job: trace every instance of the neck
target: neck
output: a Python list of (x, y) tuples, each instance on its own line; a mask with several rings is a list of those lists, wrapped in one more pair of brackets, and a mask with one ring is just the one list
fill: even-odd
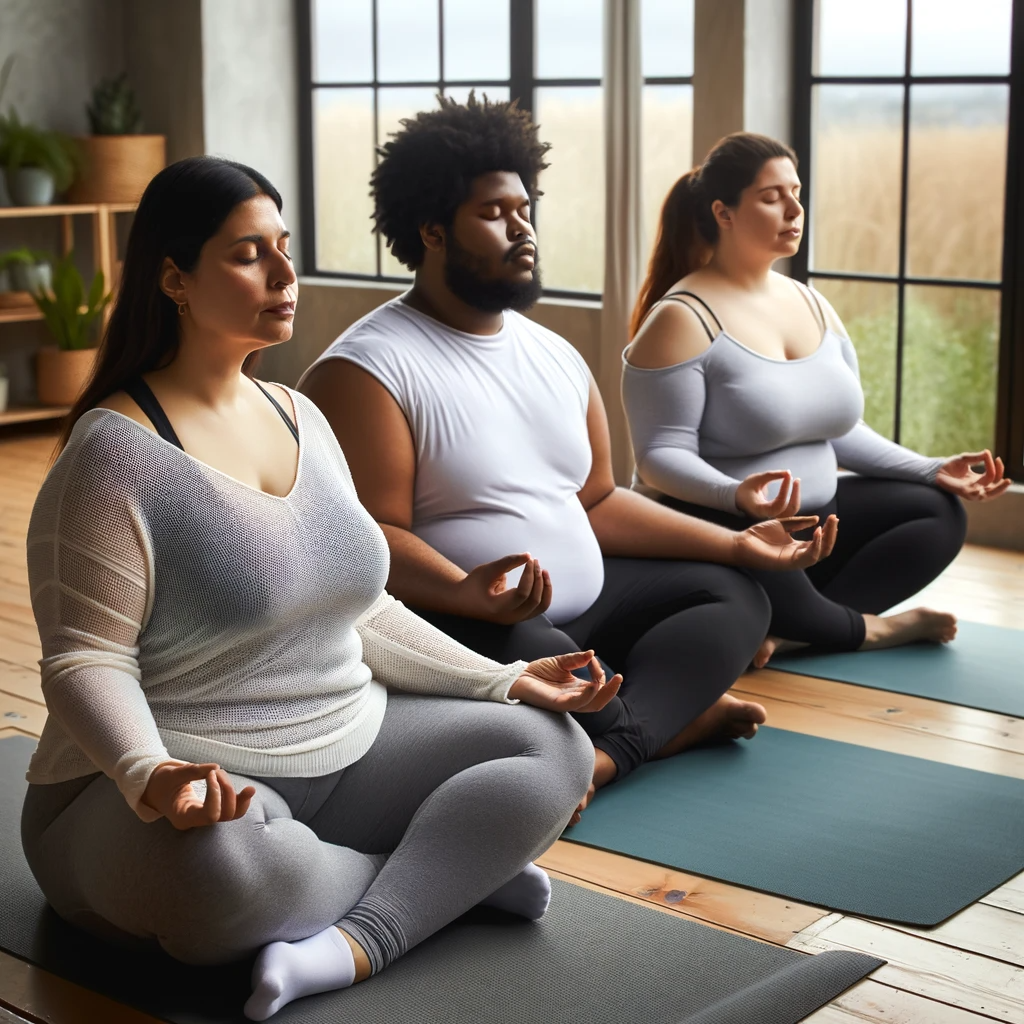
[(770, 272), (776, 257), (767, 260), (760, 254), (753, 256), (738, 249), (729, 243), (729, 239), (722, 239), (716, 247), (706, 267), (746, 291), (764, 291), (768, 286)]
[(444, 281), (443, 265), (426, 260), (416, 271), (414, 285), (404, 300), (412, 307), (451, 328), (465, 333), (483, 335), (494, 335), (501, 331), (504, 321), (502, 313), (483, 312), (465, 303), (450, 291)]
[(241, 396), (245, 384), (242, 366), (250, 350), (225, 344), (223, 338), (209, 337), (186, 324), (183, 328), (181, 340), (176, 357), (170, 365), (156, 372), (164, 384), (190, 396), (204, 405), (215, 408), (233, 405)]

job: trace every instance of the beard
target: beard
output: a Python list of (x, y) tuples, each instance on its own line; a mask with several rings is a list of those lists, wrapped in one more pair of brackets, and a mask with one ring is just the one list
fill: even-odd
[[(524, 282), (513, 281), (486, 276), (487, 261), (460, 246), (449, 230), (447, 239), (444, 275), (445, 284), (456, 297), (474, 309), (488, 313), (496, 313), (508, 310), (523, 312), (534, 306), (542, 294), (542, 284), (539, 269), (539, 258), (535, 255), (535, 263), (529, 280)], [(514, 247), (507, 255), (506, 260), (515, 253), (518, 247)]]

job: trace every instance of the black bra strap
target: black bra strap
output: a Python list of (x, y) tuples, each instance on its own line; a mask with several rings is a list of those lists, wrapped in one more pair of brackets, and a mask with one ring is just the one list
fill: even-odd
[(299, 435), (297, 427), (291, 418), (269, 391), (258, 381), (254, 380), (254, 382), (266, 396), (274, 406), (291, 433), (297, 444), (299, 443)]
[(680, 290), (675, 292), (669, 293), (664, 297), (667, 298), (678, 296), (687, 296), (692, 298), (701, 304), (713, 320), (719, 332), (724, 332), (724, 328), (721, 322), (715, 313), (701, 297), (692, 292), (685, 290)]
[(136, 403), (151, 421), (160, 437), (184, 451), (183, 446), (165, 413), (151, 389), (141, 376), (128, 382), (123, 389)]
[(690, 309), (701, 324), (705, 330), (710, 340), (713, 342), (716, 336), (700, 311), (690, 302), (678, 295), (674, 294), (663, 297), (662, 301), (673, 301), (683, 305)]

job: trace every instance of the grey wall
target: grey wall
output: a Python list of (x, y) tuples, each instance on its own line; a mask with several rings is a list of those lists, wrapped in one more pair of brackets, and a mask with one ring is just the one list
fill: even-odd
[(296, 15), (293, 0), (202, 0), (202, 33), (203, 129), (205, 152), (245, 162), (265, 174), (280, 191), (285, 201), (284, 215), (293, 234), (292, 249), (297, 255), (302, 251), (299, 236), (299, 165)]
[(85, 103), (98, 79), (120, 72), (125, 66), (124, 29), (125, 0), (0, 0), (0, 63), (11, 53), (16, 54), (16, 62), (3, 103), (4, 110), (13, 105), (22, 119), (50, 128), (73, 133), (87, 132)]

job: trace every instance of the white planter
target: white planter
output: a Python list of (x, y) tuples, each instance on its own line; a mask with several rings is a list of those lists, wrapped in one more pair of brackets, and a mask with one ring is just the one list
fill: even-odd
[(11, 266), (11, 274), (14, 290), (27, 291), (34, 294), (41, 288), (48, 291), (52, 289), (52, 266), (48, 263), (30, 265), (18, 263)]
[(24, 166), (7, 173), (7, 187), (16, 206), (41, 206), (50, 205), (54, 200), (56, 188), (53, 174), (43, 168)]

